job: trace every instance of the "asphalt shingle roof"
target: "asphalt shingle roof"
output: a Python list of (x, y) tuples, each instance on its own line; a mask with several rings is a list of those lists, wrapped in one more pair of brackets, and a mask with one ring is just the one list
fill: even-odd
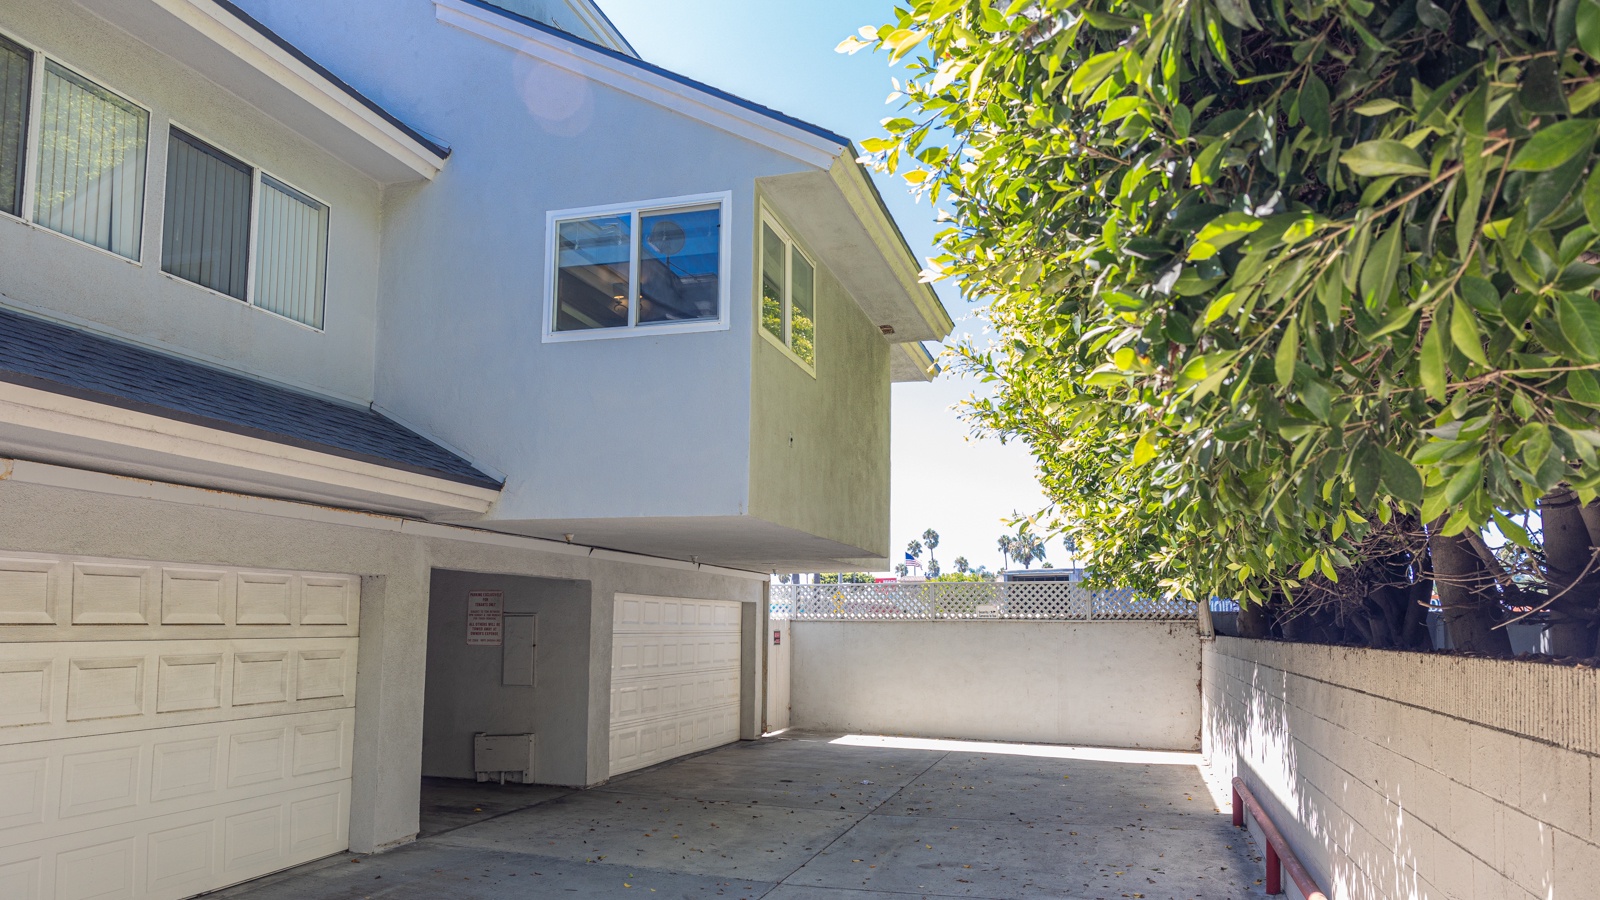
[(0, 308), (0, 380), (171, 419), (471, 485), (499, 489), (502, 483), (479, 471), (472, 463), (376, 412), (295, 391)]

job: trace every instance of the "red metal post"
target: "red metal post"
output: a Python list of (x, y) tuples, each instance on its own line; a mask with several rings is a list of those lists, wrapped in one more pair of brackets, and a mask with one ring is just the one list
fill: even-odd
[(1234, 786), (1232, 792), (1232, 823), (1235, 828), (1241, 828), (1245, 826), (1244, 811), (1244, 805), (1238, 787)]
[(1269, 842), (1266, 848), (1266, 895), (1279, 895), (1283, 893), (1281, 874), (1282, 868), (1279, 855), (1275, 847)]

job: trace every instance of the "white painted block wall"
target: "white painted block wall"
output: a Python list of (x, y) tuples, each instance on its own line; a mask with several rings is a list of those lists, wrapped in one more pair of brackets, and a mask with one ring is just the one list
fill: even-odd
[(793, 622), (791, 726), (808, 730), (1174, 750), (1198, 750), (1200, 722), (1199, 649), (1195, 622), (1035, 622), (1001, 620), (920, 622)]
[(1218, 778), (1244, 777), (1314, 876), (1334, 900), (1481, 898), (1589, 900), (1600, 895), (1600, 818), (1595, 809), (1600, 777), (1600, 671), (1539, 664), (1221, 638), (1204, 644), (1204, 749)]

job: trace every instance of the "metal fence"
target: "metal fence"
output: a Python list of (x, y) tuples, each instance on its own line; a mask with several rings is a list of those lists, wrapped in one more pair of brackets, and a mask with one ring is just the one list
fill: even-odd
[(980, 619), (1091, 621), (1100, 620), (1196, 620), (1199, 606), (1183, 600), (1142, 596), (1129, 589), (1091, 591), (1080, 586), (1058, 582), (899, 582), (876, 584), (837, 584), (771, 585), (771, 618), (807, 621), (976, 620)]

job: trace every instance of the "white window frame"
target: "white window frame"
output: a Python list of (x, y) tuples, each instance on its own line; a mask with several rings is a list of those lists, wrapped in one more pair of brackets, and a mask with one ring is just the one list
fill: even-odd
[[(542, 321), (542, 342), (549, 343), (613, 339), (665, 334), (701, 333), (728, 330), (730, 326), (733, 195), (731, 190), (629, 203), (550, 211), (546, 215), (544, 302)], [(642, 216), (689, 207), (717, 205), (720, 211), (720, 230), (718, 280), (718, 317), (714, 319), (651, 323), (637, 323), (640, 270), (639, 243), (642, 239), (640, 221)], [(557, 295), (559, 272), (559, 225), (564, 222), (631, 213), (632, 223), (630, 234), (629, 324), (624, 326), (558, 332), (555, 327), (559, 309)]]
[[(813, 270), (812, 316), (814, 327), (819, 317), (820, 298), (818, 288), (822, 272), (813, 256), (805, 250), (767, 205), (763, 202), (755, 237), (755, 285), (754, 292), (756, 329), (767, 342), (780, 351), (809, 374), (816, 378), (816, 366), (800, 357), (791, 347), (792, 334), (794, 254), (801, 256)], [(764, 274), (762, 270), (765, 262), (763, 242), (765, 237), (763, 227), (770, 227), (786, 246), (784, 298), (783, 305), (783, 337), (774, 336), (764, 325)], [(820, 356), (816, 331), (813, 335), (813, 353)]]
[[(262, 180), (265, 175), (316, 201), (327, 210), (328, 223), (323, 252), (331, 276), (331, 256), (333, 205), (314, 194), (254, 163), (247, 156), (172, 118), (167, 123), (162, 164), (165, 169), (171, 151), (172, 131), (176, 129), (251, 168), (251, 188), (246, 285), (246, 297), (241, 299), (166, 271), (163, 254), (156, 269), (166, 278), (233, 303), (242, 303), (251, 309), (315, 333), (326, 333), (328, 286), (326, 276), (323, 287), (322, 326), (314, 326), (256, 305), (256, 283), (259, 253)], [(164, 241), (167, 222), (165, 217), (168, 186), (163, 182), (161, 213), (154, 240), (164, 255)]]
[[(74, 65), (9, 31), (0, 30), (0, 35), (31, 53), (30, 84), (22, 172), (23, 185), (21, 209), (18, 216), (0, 212), (0, 219), (18, 222), (38, 232), (55, 237), (142, 269), (150, 244), (152, 183), (155, 161), (155, 117), (153, 107), (81, 66)], [(143, 209), (141, 209), (139, 254), (135, 258), (114, 252), (34, 222), (37, 198), (43, 94), (47, 65), (50, 61), (142, 110), (146, 116), (146, 135)]]

